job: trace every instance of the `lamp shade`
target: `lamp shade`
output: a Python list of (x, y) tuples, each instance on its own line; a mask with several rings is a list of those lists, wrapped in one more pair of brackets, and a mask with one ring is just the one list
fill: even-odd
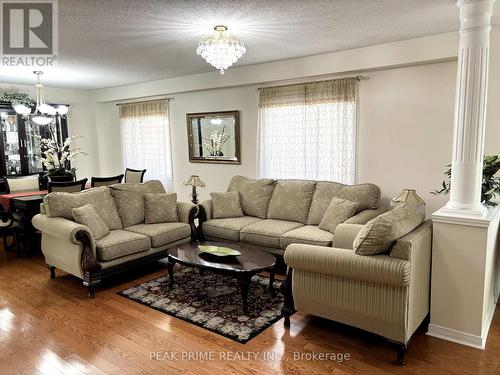
[(405, 203), (421, 205), (425, 205), (425, 201), (420, 197), (417, 194), (415, 189), (403, 189), (403, 191), (397, 196), (392, 199), (391, 203), (394, 205), (402, 203)]
[(201, 187), (205, 187), (206, 186), (204, 182), (200, 179), (198, 175), (191, 175), (188, 179), (188, 180), (184, 182), (184, 185), (189, 186)]

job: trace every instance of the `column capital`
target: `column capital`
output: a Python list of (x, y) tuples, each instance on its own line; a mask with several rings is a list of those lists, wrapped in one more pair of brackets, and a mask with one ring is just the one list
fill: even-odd
[(458, 0), (457, 5), (460, 10), (460, 31), (466, 31), (471, 29), (484, 28), (490, 28), (490, 22), (493, 10), (493, 4), (496, 0)]

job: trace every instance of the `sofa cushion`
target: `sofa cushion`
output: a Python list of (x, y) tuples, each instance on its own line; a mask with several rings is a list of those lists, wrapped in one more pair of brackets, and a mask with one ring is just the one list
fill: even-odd
[(334, 233), (336, 228), (339, 224), (344, 222), (355, 214), (357, 208), (359, 204), (355, 202), (343, 199), (336, 198), (334, 197), (327, 208), (323, 217), (319, 225), (319, 228)]
[(191, 228), (189, 224), (174, 222), (165, 222), (167, 223), (146, 224), (142, 224), (126, 227), (125, 230), (144, 235), (150, 237), (152, 248), (157, 247), (186, 238), (191, 236)]
[(234, 176), (231, 181), (228, 187), (228, 191), (236, 191), (240, 193), (241, 203), (244, 215), (258, 217), (264, 219), (267, 217), (268, 208), (274, 188), (274, 180), (268, 179), (262, 179), (256, 180), (241, 176)]
[(301, 223), (305, 224), (307, 221), (309, 210), (315, 189), (316, 181), (300, 180), (280, 180), (276, 182), (269, 206), (267, 217), (270, 219), (276, 219), (300, 222)]
[(110, 186), (110, 192), (114, 199), (121, 219), (124, 227), (144, 223), (145, 219), (144, 198), (144, 194), (149, 193), (156, 194), (165, 193), (165, 190), (160, 181), (153, 180), (143, 183), (132, 184), (132, 183), (115, 184)]
[(240, 217), (244, 216), (243, 211), (241, 207), (240, 196), (236, 190), (231, 192), (219, 193), (211, 193), (212, 203), (212, 212), (213, 218), (217, 219), (226, 218), (233, 218)]
[(179, 222), (179, 219), (177, 211), (177, 193), (166, 194), (168, 193), (155, 194), (147, 193), (144, 196), (145, 218), (145, 223), (148, 224), (172, 222)]
[(264, 220), (259, 218), (248, 216), (243, 216), (236, 218), (214, 219), (202, 223), (202, 229), (204, 234), (213, 237), (236, 241), (240, 241), (240, 231), (248, 225)]
[(425, 214), (415, 206), (410, 204), (400, 204), (391, 210), (369, 221), (358, 234), (354, 240), (353, 247), (357, 254), (362, 255), (373, 255), (383, 253), (389, 250), (395, 241), (409, 233), (421, 224), (425, 218)]
[(111, 195), (108, 187), (96, 187), (98, 188), (87, 189), (77, 193), (55, 192), (46, 195), (43, 200), (46, 214), (50, 217), (63, 217), (73, 221), (72, 209), (88, 204), (92, 205), (100, 217), (106, 224), (110, 230), (121, 229), (123, 226), (114, 201)]
[(355, 185), (346, 185), (334, 182), (322, 182), (316, 182), (316, 187), (310, 208), (307, 224), (316, 225), (320, 223), (323, 216), (333, 197), (358, 202), (357, 213), (364, 210), (377, 208), (381, 193), (380, 188), (376, 185), (368, 183)]
[(331, 246), (333, 239), (333, 234), (327, 231), (321, 229), (317, 226), (306, 225), (290, 231), (283, 234), (280, 238), (280, 245), (282, 249), (286, 249), (287, 246), (293, 243), (308, 244), (320, 246)]
[(296, 228), (303, 226), (303, 224), (296, 222), (272, 219), (266, 219), (249, 225), (242, 229), (240, 233), (240, 241), (263, 246), (276, 248), (280, 248), (280, 237), (284, 234)]
[(128, 255), (147, 250), (151, 248), (151, 241), (147, 236), (129, 231), (125, 230), (113, 230), (107, 235), (95, 242), (96, 245), (97, 261), (107, 261)]
[(100, 217), (95, 209), (89, 204), (76, 208), (73, 208), (72, 210), (74, 221), (75, 221), (88, 227), (94, 238), (96, 240), (100, 239), (106, 235), (110, 232), (108, 227), (104, 221)]

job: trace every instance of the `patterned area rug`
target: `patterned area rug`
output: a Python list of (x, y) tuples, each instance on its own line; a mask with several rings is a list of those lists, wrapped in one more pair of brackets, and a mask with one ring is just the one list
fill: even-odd
[(266, 329), (282, 317), (283, 296), (280, 291), (281, 281), (274, 281), (275, 297), (271, 296), (268, 288), (269, 278), (258, 275), (253, 276), (248, 297), (248, 315), (243, 314), (239, 284), (235, 278), (219, 275), (206, 271), (201, 275), (196, 268), (184, 268), (174, 271), (175, 281), (173, 289), (168, 289), (168, 277), (164, 276), (141, 284), (118, 293), (123, 296), (163, 312), (244, 344)]

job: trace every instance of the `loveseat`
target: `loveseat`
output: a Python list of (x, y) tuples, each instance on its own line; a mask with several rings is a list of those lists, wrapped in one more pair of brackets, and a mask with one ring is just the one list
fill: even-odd
[[(35, 228), (42, 232), (42, 251), (51, 272), (51, 277), (55, 277), (55, 268), (60, 269), (81, 279), (89, 291), (89, 297), (94, 297), (94, 288), (106, 277), (152, 261), (166, 257), (168, 248), (195, 240), (195, 230), (194, 219), (198, 210), (197, 206), (191, 203), (177, 203), (175, 194), (166, 194), (161, 181), (149, 181), (141, 184), (121, 184), (94, 188), (75, 193), (66, 193), (58, 192), (47, 194), (41, 207), (41, 213), (35, 216), (32, 221)], [(161, 218), (149, 223), (145, 203), (147, 197), (152, 199), (163, 195), (172, 201), (169, 207), (155, 204), (157, 211), (160, 215), (169, 208), (173, 213), (167, 222), (161, 222)], [(90, 212), (88, 226), (75, 221), (75, 214), (79, 212), (84, 216)], [(96, 226), (96, 221), (102, 224)]]
[(318, 228), (323, 216), (333, 197), (354, 200), (359, 202), (354, 216), (348, 219), (345, 223), (364, 224), (386, 210), (378, 207), (381, 192), (379, 187), (373, 184), (346, 185), (334, 182), (302, 180), (290, 180), (254, 179), (242, 176), (234, 176), (229, 183), (228, 192), (235, 191), (239, 193), (243, 216), (227, 218), (214, 218), (212, 199), (200, 203), (200, 237), (204, 240), (230, 242), (243, 242), (254, 245), (282, 258), (285, 249), (292, 243), (299, 243), (322, 246), (331, 246), (334, 238), (334, 233)]

